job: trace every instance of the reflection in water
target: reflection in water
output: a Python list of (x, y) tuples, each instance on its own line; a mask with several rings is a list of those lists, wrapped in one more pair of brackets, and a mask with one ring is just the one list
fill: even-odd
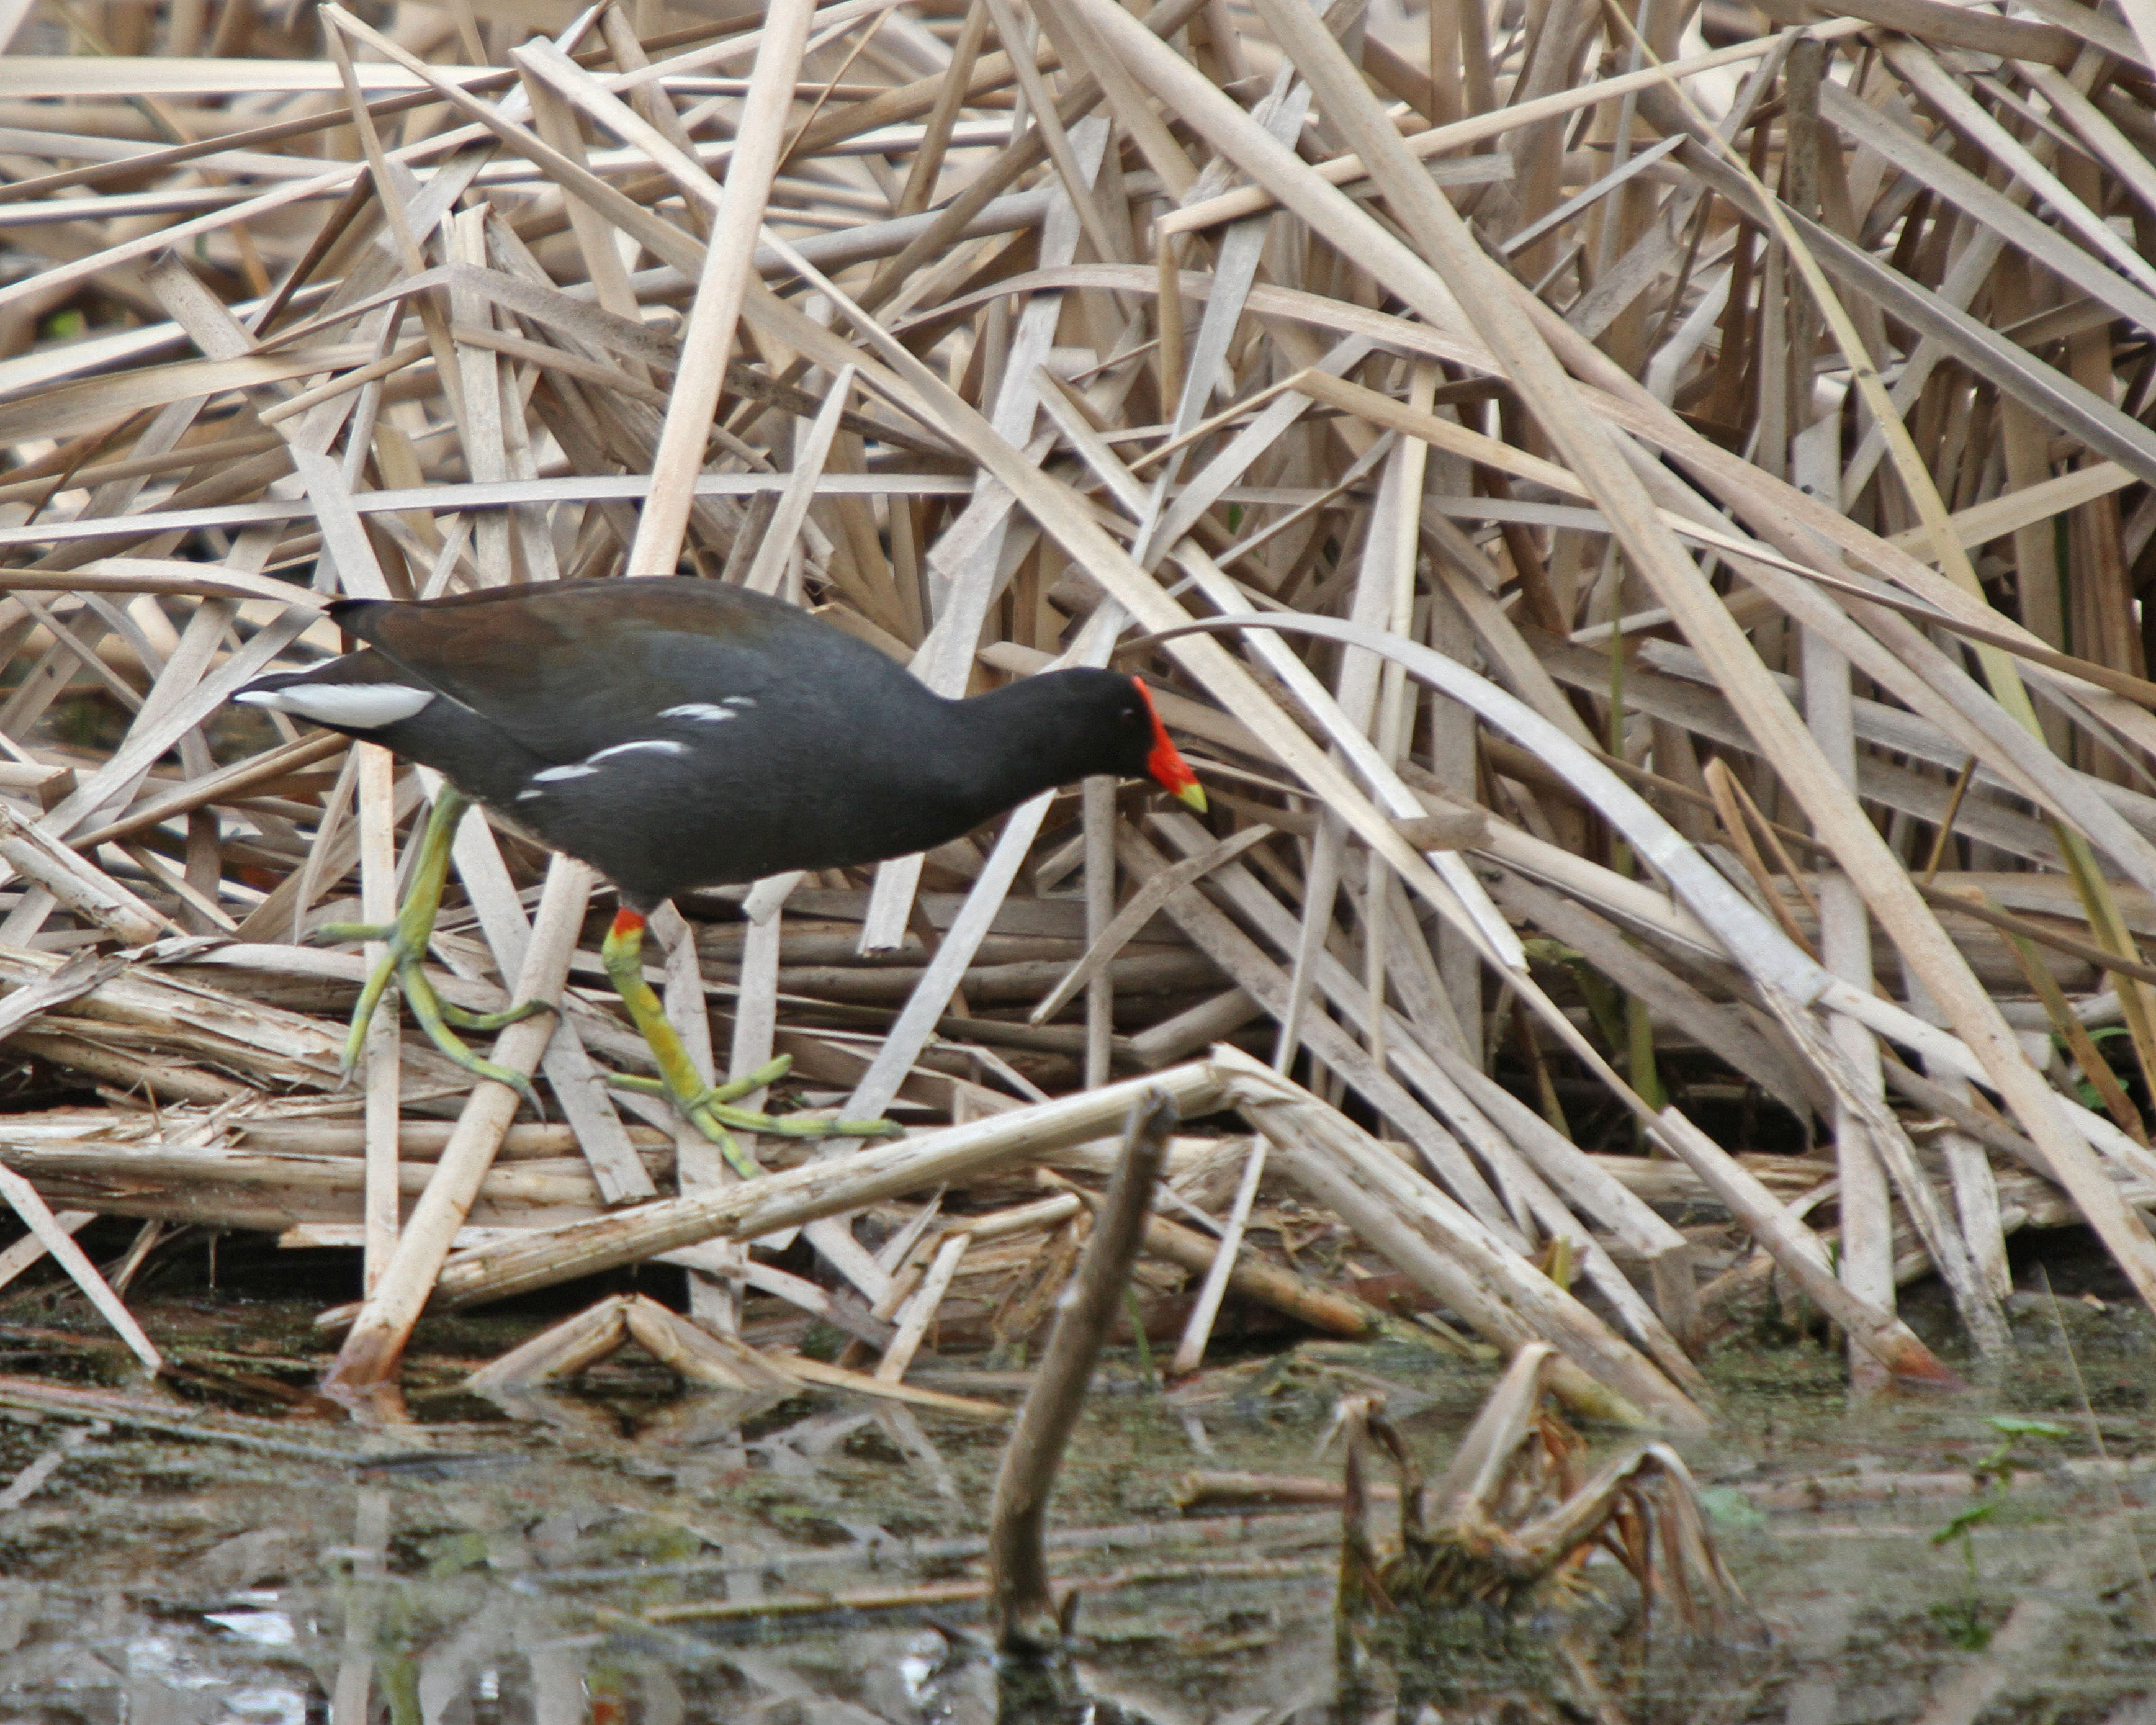
[[(0, 1516), (0, 1720), (6, 1725), (985, 1725), (997, 1717), (996, 1674), (981, 1607), (981, 1517), (1003, 1434), (997, 1427), (820, 1396), (752, 1408), (654, 1383), (622, 1403), (562, 1401), (551, 1419), (413, 1427), (388, 1443), (329, 1428), (245, 1425), (284, 1453), (116, 1425), (83, 1441)], [(1732, 1645), (1718, 1658), (1727, 1676), (1763, 1683), (1754, 1717), (1911, 1717), (1986, 1655), (1957, 1642), (1931, 1612), (1943, 1601), (2015, 1653), (1999, 1682), (1999, 1716), (2101, 1718), (2148, 1687), (2156, 1657), (2131, 1553), (2156, 1550), (2133, 1431), (2118, 1423), (2108, 1472), (2083, 1447), (2014, 1427), (2011, 1493), (1964, 1549), (1933, 1538), (1972, 1502), (1969, 1465), (2001, 1449), (1989, 1406), (1930, 1404), (1798, 1431), (1786, 1393), (1755, 1414), (1737, 1403), (1728, 1437), (1686, 1449), (1718, 1547), (1784, 1650), (1778, 1669)], [(1074, 1671), (1102, 1725), (1113, 1705), (1163, 1725), (1332, 1725), (1337, 1507), (1178, 1517), (1172, 1500), (1183, 1471), (1199, 1463), (1270, 1476), (1310, 1470), (1339, 1386), (1304, 1394), (1281, 1370), (1207, 1406), (1208, 1459), (1158, 1395), (1096, 1395), (1072, 1447), (1047, 1547), (1057, 1597), (1081, 1589)], [(1372, 1353), (1358, 1368), (1433, 1397), (1402, 1429), (1438, 1478), (1491, 1385), (1486, 1368), (1430, 1368)], [(0, 1490), (83, 1426), (0, 1418)], [(1597, 1432), (1593, 1466), (1631, 1446)], [(1657, 1718), (1697, 1718), (1669, 1697)]]
[[(304, 1553), (290, 1537), (254, 1543), (257, 1553), (285, 1553), (290, 1572), (218, 1586), (201, 1564), (178, 1564), (85, 1599), (64, 1585), (7, 1584), (0, 1592), (14, 1638), (0, 1653), (0, 1719), (48, 1725), (305, 1725), (310, 1721), (631, 1725), (752, 1721), (758, 1725), (984, 1725), (997, 1716), (995, 1669), (969, 1603), (876, 1614), (812, 1609), (821, 1599), (876, 1587), (901, 1594), (936, 1573), (965, 1573), (978, 1556), (977, 1536), (902, 1538), (869, 1517), (790, 1517), (811, 1537), (788, 1545), (716, 1504), (711, 1525), (693, 1532), (607, 1497), (603, 1481), (572, 1502), (557, 1469), (547, 1478), (480, 1502), (466, 1481), (382, 1486), (317, 1481), (257, 1507), (288, 1510), (329, 1538)], [(1088, 1604), (1099, 1645), (1113, 1653), (1176, 1640), (1199, 1658), (1251, 1651), (1251, 1630), (1319, 1648), (1327, 1587), (1213, 1587), (1189, 1582)], [(850, 1410), (829, 1410), (746, 1440), (752, 1455), (808, 1461), (878, 1420)], [(781, 1614), (673, 1625), (645, 1620), (646, 1610), (763, 1606)], [(1106, 1668), (1086, 1673), (1106, 1725), (1130, 1674)], [(924, 1497), (945, 1502), (931, 1468), (914, 1473)], [(933, 1450), (927, 1431), (887, 1435), (901, 1456), (901, 1437)], [(1204, 1717), (1169, 1708), (1149, 1715), (1164, 1721)], [(1296, 1517), (1305, 1545), (1322, 1532)]]
[[(901, 1540), (864, 1517), (851, 1528), (791, 1517), (809, 1536), (792, 1545), (743, 1522), (721, 1494), (681, 1518), (702, 1524), (702, 1537), (666, 1524), (590, 1476), (575, 1502), (561, 1469), (532, 1469), (533, 1485), (480, 1505), (462, 1483), (393, 1488), (319, 1481), (290, 1502), (328, 1537), (284, 1575), (241, 1588), (196, 1588), (186, 1564), (85, 1594), (63, 1584), (10, 1584), (2, 1594), (15, 1640), (0, 1657), (0, 1721), (83, 1725), (985, 1725), (998, 1717), (995, 1676), (980, 1618), (963, 1602), (889, 1614), (809, 1609), (816, 1599), (878, 1587), (895, 1595), (971, 1569), (966, 1535)], [(1296, 1514), (1265, 1542), (1262, 1517), (1239, 1518), (1231, 1551), (1300, 1554), (1315, 1573), (1300, 1579), (1204, 1580), (1204, 1563), (1151, 1564), (1183, 1579), (1086, 1596), (1079, 1620), (1077, 1674), (1103, 1725), (1121, 1708), (1166, 1725), (1330, 1725), (1332, 1517)], [(654, 1623), (646, 1611), (760, 1603), (781, 1615)], [(1839, 1659), (1851, 1622), (1845, 1601), (1826, 1659)], [(1928, 1527), (1904, 1525), (1901, 1548), (1928, 1548)], [(803, 1445), (829, 1428), (820, 1420), (789, 1435)], [(1064, 1547), (1058, 1570), (1088, 1555)]]

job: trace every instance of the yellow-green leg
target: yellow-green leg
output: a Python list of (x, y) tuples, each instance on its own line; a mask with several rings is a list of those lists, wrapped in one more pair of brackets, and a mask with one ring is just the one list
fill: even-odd
[(783, 1056), (745, 1077), (717, 1086), (706, 1086), (642, 970), (641, 949), (646, 918), (624, 908), (618, 913), (602, 946), (603, 963), (633, 1022), (652, 1050), (661, 1076), (657, 1081), (616, 1074), (609, 1081), (625, 1087), (666, 1096), (685, 1118), (716, 1144), (735, 1171), (752, 1178), (761, 1173), (740, 1149), (728, 1130), (803, 1137), (888, 1136), (901, 1130), (890, 1121), (802, 1120), (732, 1107), (730, 1103), (783, 1076), (790, 1067), (790, 1058)]
[(342, 1070), (347, 1076), (358, 1062), (372, 1019), (391, 980), (397, 980), (415, 1019), (444, 1056), (476, 1076), (509, 1086), (537, 1111), (544, 1113), (528, 1078), (476, 1055), (449, 1027), (490, 1033), (552, 1007), (544, 1002), (527, 1002), (493, 1014), (475, 1014), (441, 1000), (422, 968), (444, 893), (456, 829), (470, 804), (461, 794), (445, 784), (434, 805), (410, 886), (393, 925), (324, 923), (309, 936), (316, 941), (381, 940), (388, 950), (367, 979), (356, 1004), (342, 1058)]

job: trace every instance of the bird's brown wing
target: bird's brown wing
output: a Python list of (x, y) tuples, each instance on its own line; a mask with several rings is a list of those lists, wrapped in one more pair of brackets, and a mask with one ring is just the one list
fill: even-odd
[(762, 696), (797, 662), (816, 656), (834, 631), (779, 602), (706, 581), (663, 578), (496, 589), (429, 603), (355, 602), (335, 607), (337, 620), (424, 684), (475, 711), (547, 762), (567, 762), (664, 728), (662, 716), (683, 706)]

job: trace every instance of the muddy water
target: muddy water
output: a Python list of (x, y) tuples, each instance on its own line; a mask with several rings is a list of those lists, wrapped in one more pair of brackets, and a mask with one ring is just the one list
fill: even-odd
[[(824, 1394), (761, 1407), (681, 1393), (666, 1373), (629, 1362), (595, 1368), (577, 1394), (507, 1415), (454, 1389), (465, 1365), (500, 1352), (516, 1327), (442, 1324), (424, 1333), (414, 1363), (416, 1429), (389, 1438), (308, 1416), (237, 1417), (241, 1396), (305, 1384), (322, 1362), (300, 1308), (144, 1301), (151, 1332), (182, 1338), (193, 1372), (159, 1426), (140, 1413), (104, 1421), (0, 1404), (0, 1721), (181, 1725), (309, 1721), (749, 1721), (807, 1725), (992, 1719), (993, 1683), (969, 1589), (1000, 1427)], [(1844, 1722), (1915, 1719), (1963, 1683), (1965, 1718), (2065, 1722), (2156, 1720), (2156, 1329), (2133, 1307), (2068, 1290), (2018, 1300), (2015, 1364), (1969, 1394), (1847, 1410), (1838, 1364), (1817, 1344), (1778, 1333), (1721, 1349), (1710, 1365), (1724, 1416), (1713, 1437), (1686, 1445), (1726, 1558), (1775, 1637), (1771, 1654), (1732, 1650), (1702, 1693), (1658, 1707), (1657, 1717)], [(1219, 1374), (1170, 1403), (1115, 1361), (1070, 1454), (1056, 1509), (1058, 1574), (1083, 1581), (1087, 1684), (1162, 1722), (1327, 1717), (1332, 1526), (1325, 1511), (1181, 1516), (1177, 1482), (1193, 1468), (1337, 1475), (1337, 1457), (1313, 1458), (1336, 1397), (1380, 1385), (1426, 1461), (1440, 1463), (1495, 1375), (1490, 1365), (1396, 1343), (1364, 1349), (1314, 1344)], [(64, 1302), (0, 1328), (0, 1373), (141, 1394)], [(954, 1369), (934, 1386), (1002, 1395), (1000, 1379)], [(1625, 1435), (1595, 1432), (1597, 1455), (1614, 1452)]]

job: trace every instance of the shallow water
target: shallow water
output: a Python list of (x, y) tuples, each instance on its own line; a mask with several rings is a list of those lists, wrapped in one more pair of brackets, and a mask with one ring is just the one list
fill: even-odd
[[(970, 1588), (1001, 1426), (823, 1394), (762, 1407), (680, 1392), (668, 1373), (632, 1362), (604, 1365), (536, 1417), (516, 1420), (453, 1390), (463, 1364), (497, 1353), (517, 1325), (430, 1325), (414, 1355), (418, 1427), (388, 1436), (305, 1416), (240, 1419), (203, 1384), (305, 1384), (321, 1360), (300, 1307), (141, 1301), (153, 1333), (187, 1336), (198, 1372), (157, 1430), (136, 1401), (103, 1423), (28, 1408), (0, 1385), (0, 1720), (218, 1725), (289, 1720), (726, 1722), (844, 1725), (992, 1719), (993, 1684)], [(2137, 1307), (2066, 1295), (2017, 1301), (2018, 1358), (1999, 1380), (1959, 1395), (1845, 1409), (1840, 1366), (1817, 1345), (1780, 1336), (1722, 1350), (1710, 1364), (1723, 1417), (1713, 1435), (1683, 1445), (1707, 1495), (1724, 1556), (1775, 1637), (1771, 1654), (1732, 1649), (1699, 1681), (1716, 1690), (1664, 1702), (1655, 1717), (1784, 1719), (1801, 1725), (1916, 1718), (1955, 1682), (1994, 1672), (1982, 1719), (2066, 1722), (2156, 1719), (2156, 1331)], [(1394, 1343), (1364, 1349), (1316, 1343), (1221, 1374), (1170, 1404), (1115, 1361), (1070, 1451), (1055, 1507), (1057, 1574), (1082, 1584), (1085, 1681), (1163, 1723), (1327, 1717), (1336, 1517), (1322, 1509), (1183, 1517), (1173, 1491), (1191, 1468), (1337, 1475), (1337, 1455), (1312, 1456), (1337, 1396), (1382, 1384), (1426, 1466), (1440, 1465), (1495, 1376), (1492, 1367)], [(64, 1301), (35, 1322), (0, 1326), (0, 1371), (45, 1384), (131, 1386)], [(997, 1383), (955, 1372), (927, 1381), (952, 1389)], [(1593, 1432), (1598, 1459), (1628, 1440)]]

